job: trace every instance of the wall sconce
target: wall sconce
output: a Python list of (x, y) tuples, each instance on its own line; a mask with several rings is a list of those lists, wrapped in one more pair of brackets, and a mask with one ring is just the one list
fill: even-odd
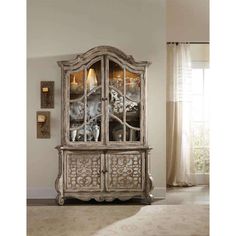
[(88, 74), (86, 84), (87, 82), (87, 90), (90, 91), (94, 88), (97, 87), (97, 79), (95, 71), (93, 68), (90, 68)]
[(54, 81), (41, 81), (41, 87), (40, 91), (41, 95), (41, 108), (54, 108)]
[(36, 118), (37, 122), (37, 138), (50, 138), (50, 112), (43, 112), (39, 111), (41, 112), (37, 112)]

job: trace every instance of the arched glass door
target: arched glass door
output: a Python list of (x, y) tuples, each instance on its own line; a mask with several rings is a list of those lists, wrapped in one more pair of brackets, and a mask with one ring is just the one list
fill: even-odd
[(108, 142), (141, 142), (141, 106), (142, 108), (141, 100), (141, 74), (137, 73), (133, 70), (129, 69), (114, 59), (108, 58), (107, 62), (108, 66), (108, 76), (107, 80), (108, 86), (108, 93), (109, 97), (108, 102), (108, 131), (109, 135)]
[(70, 84), (69, 95), (69, 101), (70, 105), (68, 115), (69, 113), (69, 130), (68, 137), (69, 141), (73, 143), (84, 142), (97, 142), (101, 143), (103, 140), (102, 133), (103, 135), (103, 122), (104, 124), (103, 113), (104, 115), (103, 108), (102, 99), (104, 91), (104, 84), (103, 77), (104, 72), (103, 57), (93, 59), (87, 66), (86, 64), (81, 70), (71, 73), (69, 79)]

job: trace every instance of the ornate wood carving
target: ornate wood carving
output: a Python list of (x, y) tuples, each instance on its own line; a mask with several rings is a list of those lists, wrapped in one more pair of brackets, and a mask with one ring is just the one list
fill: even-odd
[(66, 155), (66, 163), (67, 161), (66, 170), (66, 190), (70, 191), (97, 190), (101, 190), (101, 155), (96, 153), (92, 154), (74, 153), (70, 153)]
[(120, 154), (108, 154), (107, 159), (108, 170), (107, 177), (107, 189), (110, 190), (115, 190), (124, 189), (128, 191), (133, 190), (141, 190), (142, 188), (142, 157), (140, 153), (136, 154), (124, 153)]
[(58, 150), (58, 169), (59, 169), (57, 178), (55, 182), (55, 188), (58, 194), (57, 193), (57, 197), (56, 200), (59, 205), (63, 205), (64, 204), (63, 191), (63, 159), (64, 161), (63, 155), (63, 151), (59, 149)]
[(145, 69), (145, 67), (150, 65), (151, 63), (152, 62), (144, 61), (138, 61), (140, 62), (135, 61), (133, 57), (130, 55), (126, 55), (125, 53), (118, 49), (110, 46), (99, 46), (93, 48), (86, 52), (82, 54), (78, 54), (74, 59), (66, 61), (59, 61), (58, 64), (61, 67), (63, 67), (64, 71), (72, 70), (79, 67), (84, 64), (88, 62), (92, 59), (98, 56), (104, 55), (108, 55), (116, 57), (119, 60), (124, 64), (129, 64), (130, 67), (135, 69), (139, 68), (140, 69)]

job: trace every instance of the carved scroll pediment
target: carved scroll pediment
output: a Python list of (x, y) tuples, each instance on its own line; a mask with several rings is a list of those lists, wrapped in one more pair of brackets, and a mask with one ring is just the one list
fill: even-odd
[(74, 59), (65, 61), (58, 61), (58, 65), (64, 69), (64, 71), (70, 70), (74, 70), (89, 62), (92, 59), (98, 56), (107, 55), (112, 56), (119, 60), (121, 60), (122, 63), (139, 68), (144, 70), (146, 66), (147, 68), (151, 63), (147, 61), (135, 61), (133, 57), (133, 56), (125, 54), (125, 53), (118, 49), (114, 47), (110, 46), (99, 46), (93, 48), (86, 52), (81, 54), (78, 54)]

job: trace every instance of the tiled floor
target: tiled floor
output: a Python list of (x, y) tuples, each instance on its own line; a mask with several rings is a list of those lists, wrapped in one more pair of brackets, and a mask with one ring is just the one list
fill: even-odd
[[(203, 185), (198, 185), (200, 186), (188, 187), (177, 187), (169, 188), (167, 189), (166, 198), (164, 199), (158, 200), (154, 200), (152, 204), (153, 205), (175, 205), (196, 204), (209, 204), (209, 186)], [(30, 206), (34, 206), (57, 205), (55, 201), (55, 199), (31, 199), (27, 200), (27, 205)], [(96, 204), (100, 205), (105, 204), (103, 203), (97, 203), (96, 201), (92, 200), (88, 202), (85, 202), (74, 199), (73, 199), (71, 200), (66, 201), (66, 204), (74, 205), (81, 204), (85, 205)], [(106, 204), (117, 205), (115, 204), (130, 205), (134, 205), (138, 204), (143, 203), (142, 201), (135, 199), (134, 199), (124, 202), (123, 202), (116, 200), (110, 203), (105, 203)]]

